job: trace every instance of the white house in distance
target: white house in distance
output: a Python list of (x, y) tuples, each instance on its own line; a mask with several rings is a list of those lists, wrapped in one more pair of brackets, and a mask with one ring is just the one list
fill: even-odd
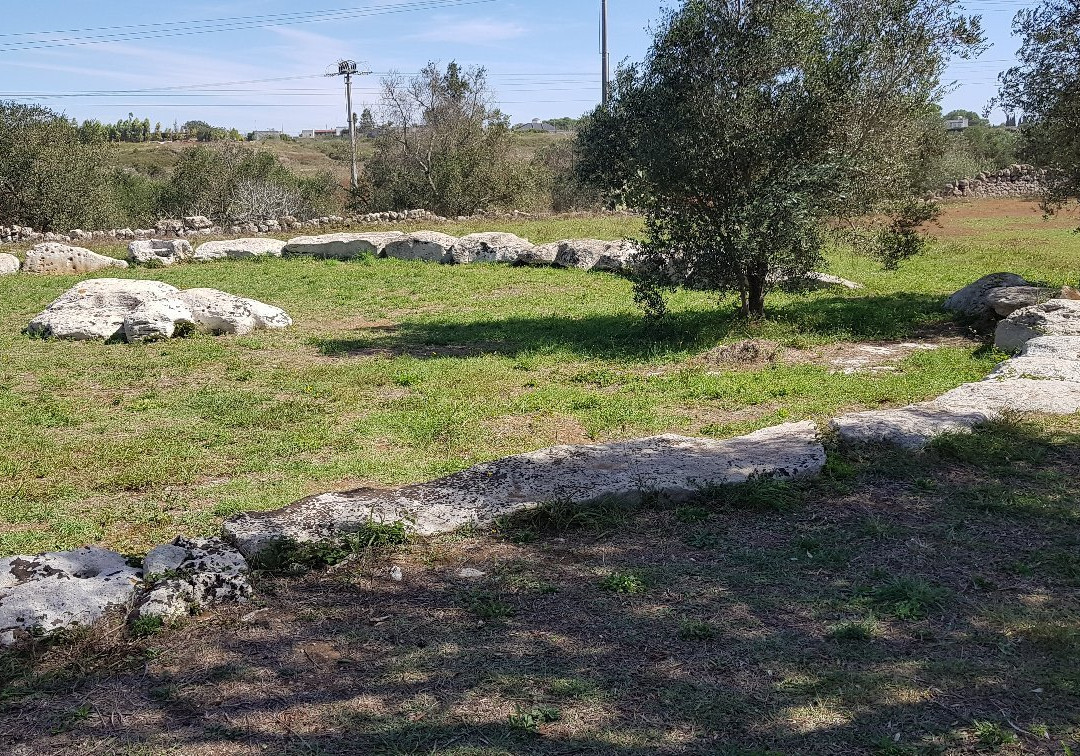
[(544, 122), (539, 119), (534, 119), (531, 122), (518, 124), (513, 127), (514, 131), (533, 132), (554, 133), (558, 131), (556, 127), (550, 123)]
[(323, 129), (305, 129), (300, 132), (299, 138), (304, 139), (310, 139), (346, 136), (348, 132), (348, 126)]
[(949, 119), (945, 121), (945, 126), (948, 131), (963, 131), (969, 127), (969, 119), (966, 117), (959, 117), (957, 118)]

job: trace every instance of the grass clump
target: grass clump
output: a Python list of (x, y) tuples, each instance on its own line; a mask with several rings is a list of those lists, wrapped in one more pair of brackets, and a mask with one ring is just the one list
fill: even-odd
[(335, 539), (317, 542), (299, 542), (292, 539), (280, 539), (259, 553), (252, 561), (253, 568), (275, 575), (297, 575), (312, 569), (318, 569), (338, 564), (351, 557), (373, 549), (390, 548), (408, 543), (410, 538), (404, 523), (400, 521), (388, 524), (370, 523), (354, 533)]
[(829, 628), (827, 638), (839, 642), (863, 642), (871, 640), (875, 637), (878, 631), (877, 624), (871, 617), (865, 619), (844, 621), (836, 624)]
[(870, 603), (900, 620), (912, 620), (923, 619), (933, 612), (941, 610), (951, 594), (948, 590), (920, 578), (908, 577), (897, 577), (871, 590), (869, 594)]
[(985, 720), (975, 720), (973, 724), (974, 735), (980, 746), (995, 751), (1006, 745), (1018, 742), (1016, 736), (1009, 730), (999, 723)]
[(486, 591), (473, 591), (463, 595), (462, 600), (466, 609), (479, 619), (487, 621), (506, 619), (516, 616), (516, 609), (505, 601), (497, 594)]
[(694, 619), (686, 619), (679, 623), (678, 636), (681, 640), (688, 641), (698, 641), (711, 640), (717, 637), (717, 628), (711, 623), (706, 621)]
[(648, 589), (648, 582), (642, 574), (636, 571), (614, 571), (601, 579), (599, 584), (602, 589), (621, 594), (636, 594), (645, 593)]

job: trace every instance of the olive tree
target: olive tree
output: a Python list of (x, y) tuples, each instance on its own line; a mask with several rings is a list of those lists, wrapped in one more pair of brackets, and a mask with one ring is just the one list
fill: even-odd
[(1023, 40), (1018, 55), (1018, 63), (1001, 76), (1001, 100), (1006, 109), (1023, 113), (1020, 131), (1020, 152), (1026, 160), (1048, 170), (1044, 206), (1048, 213), (1060, 208), (1072, 200), (1080, 200), (1080, 0), (1046, 0), (1038, 7), (1021, 10), (1013, 21), (1014, 33)]
[(619, 69), (610, 105), (599, 107), (579, 133), (579, 167), (584, 177), (602, 186), (614, 200), (645, 211), (646, 236), (636, 262), (636, 300), (652, 313), (663, 313), (665, 289), (680, 285), (740, 295), (743, 313), (761, 317), (767, 292), (779, 281), (801, 277), (820, 264), (829, 233), (841, 231), (892, 264), (918, 250), (921, 238), (916, 228), (935, 212), (932, 204), (921, 200), (926, 174), (944, 144), (936, 101), (942, 93), (940, 77), (951, 56), (971, 52), (982, 43), (978, 20), (965, 17), (950, 0), (687, 0), (664, 16), (645, 61)]

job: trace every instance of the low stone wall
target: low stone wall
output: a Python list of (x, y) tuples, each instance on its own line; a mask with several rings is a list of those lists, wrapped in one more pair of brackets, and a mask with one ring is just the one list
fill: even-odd
[(974, 177), (961, 179), (947, 183), (937, 196), (945, 199), (962, 197), (979, 198), (1031, 197), (1040, 194), (1047, 172), (1030, 165), (1017, 164), (991, 173), (980, 173)]

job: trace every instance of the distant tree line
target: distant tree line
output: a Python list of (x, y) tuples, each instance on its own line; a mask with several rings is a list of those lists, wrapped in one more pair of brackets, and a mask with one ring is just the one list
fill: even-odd
[(221, 141), (240, 141), (244, 138), (237, 129), (211, 126), (205, 122), (196, 120), (186, 122), (181, 126), (174, 123), (172, 127), (163, 128), (160, 122), (155, 123), (152, 129), (150, 119), (138, 119), (130, 112), (127, 117), (110, 124), (93, 119), (85, 120), (78, 126), (81, 138), (85, 141), (99, 140), (108, 142), (127, 143), (141, 143), (153, 141), (198, 141), (202, 142)]

